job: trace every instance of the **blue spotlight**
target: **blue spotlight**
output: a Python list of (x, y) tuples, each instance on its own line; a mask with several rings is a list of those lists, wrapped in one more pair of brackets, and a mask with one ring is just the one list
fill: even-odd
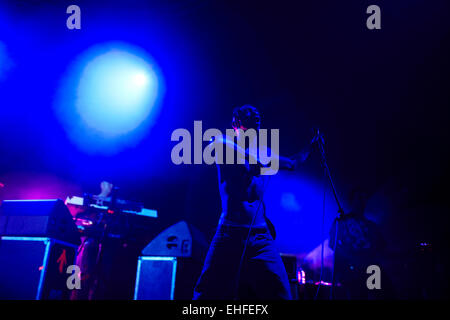
[(12, 66), (12, 62), (8, 55), (6, 48), (3, 42), (0, 41), (0, 80), (3, 80), (5, 77), (5, 75), (9, 70)]
[(121, 135), (135, 129), (149, 114), (156, 100), (158, 86), (156, 74), (144, 60), (127, 52), (112, 50), (92, 60), (83, 71), (78, 88), (78, 98), (76, 104), (77, 110), (85, 123), (90, 127), (103, 133), (107, 136)]
[(158, 69), (150, 57), (137, 48), (128, 45), (116, 43), (110, 43), (99, 46), (87, 51), (72, 69), (63, 86), (63, 92), (58, 103), (58, 108), (67, 132), (74, 142), (86, 151), (105, 152), (109, 153), (118, 151), (125, 145), (135, 144), (137, 140), (143, 136), (143, 132), (151, 126), (158, 113), (160, 96), (162, 95), (162, 84), (160, 80)]

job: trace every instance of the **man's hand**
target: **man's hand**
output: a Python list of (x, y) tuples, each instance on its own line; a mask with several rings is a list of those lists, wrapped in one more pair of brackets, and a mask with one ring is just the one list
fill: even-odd
[(114, 186), (110, 183), (106, 181), (102, 181), (100, 185), (101, 189), (101, 192), (98, 196), (98, 197), (103, 198), (107, 198), (111, 193)]
[(285, 165), (287, 170), (292, 171), (293, 171), (297, 168), (298, 164), (298, 161), (294, 159), (286, 159), (286, 163)]
[(323, 135), (319, 132), (317, 132), (314, 136), (310, 142), (303, 150), (291, 157), (291, 159), (293, 162), (293, 169), (298, 168), (301, 164), (305, 162), (309, 156), (312, 150), (313, 145), (316, 143), (324, 143)]
[(315, 134), (310, 143), (312, 145), (317, 142), (319, 142), (323, 144), (324, 144), (324, 138), (322, 133), (317, 129), (317, 132), (316, 130)]

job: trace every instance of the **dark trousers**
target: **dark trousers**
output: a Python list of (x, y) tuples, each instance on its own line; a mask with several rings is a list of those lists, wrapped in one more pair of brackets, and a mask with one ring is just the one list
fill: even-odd
[[(115, 263), (113, 259), (118, 250), (118, 246), (110, 241), (104, 241), (103, 247), (101, 249), (99, 239), (87, 237), (82, 239), (83, 241), (78, 250), (78, 254), (76, 259), (76, 263), (80, 270), (81, 289), (72, 290), (71, 300), (88, 300), (109, 299), (113, 299), (118, 286), (115, 283), (114, 267)], [(100, 248), (102, 251), (98, 257)]]
[(242, 265), (238, 283), (239, 266), (249, 229), (245, 227), (239, 227), (220, 225), (211, 243), (201, 275), (194, 290), (194, 300), (216, 300), (251, 299), (270, 300), (291, 299), (291, 295), (286, 270), (280, 256), (275, 247), (273, 238), (265, 228), (252, 228)]
[(80, 269), (81, 274), (80, 275), (81, 289), (73, 290), (71, 297), (72, 300), (92, 300), (94, 297), (94, 292), (96, 281), (96, 263), (99, 246), (99, 242), (95, 238), (83, 237), (82, 239), (82, 243), (78, 249), (78, 253), (76, 259), (76, 264)]

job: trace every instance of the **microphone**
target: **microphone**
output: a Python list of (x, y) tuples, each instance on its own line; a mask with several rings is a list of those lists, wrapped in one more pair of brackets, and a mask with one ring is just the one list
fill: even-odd
[(319, 128), (312, 128), (312, 130), (314, 134), (314, 136), (311, 143), (317, 142), (323, 144), (324, 144), (324, 139), (323, 135), (320, 130)]

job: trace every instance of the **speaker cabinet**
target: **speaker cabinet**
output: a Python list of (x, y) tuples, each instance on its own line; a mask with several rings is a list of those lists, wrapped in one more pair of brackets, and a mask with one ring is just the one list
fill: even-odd
[(0, 235), (7, 236), (46, 237), (72, 243), (76, 245), (80, 245), (80, 237), (76, 226), (68, 209), (62, 200), (57, 199), (53, 200), (3, 200), (0, 207)]
[(141, 256), (138, 260), (134, 299), (135, 300), (174, 300), (177, 265), (177, 257), (145, 256)]
[(184, 221), (180, 221), (164, 230), (157, 236), (143, 249), (138, 262), (134, 299), (139, 300), (188, 300), (192, 299), (195, 284), (201, 272), (204, 260), (208, 247), (208, 243), (202, 233), (193, 226), (188, 224)]
[(74, 264), (75, 256), (77, 246), (53, 239), (42, 237), (20, 237), (2, 236), (0, 242), (0, 300), (38, 300), (45, 299), (64, 300), (68, 299), (70, 293), (66, 283), (67, 278), (71, 275), (66, 273), (68, 265)]

